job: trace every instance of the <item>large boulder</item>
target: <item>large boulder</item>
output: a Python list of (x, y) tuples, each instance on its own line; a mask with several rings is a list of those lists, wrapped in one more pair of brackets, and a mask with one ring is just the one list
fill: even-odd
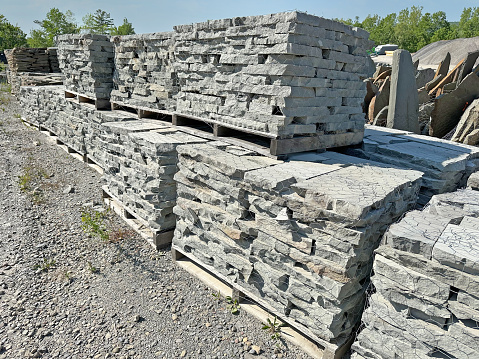
[(477, 133), (479, 129), (479, 99), (476, 99), (469, 105), (463, 114), (456, 128), (456, 130), (452, 138), (452, 141), (459, 142), (471, 145), (477, 145)]
[(410, 131), (419, 134), (418, 110), (419, 106), (415, 75), (415, 69), (413, 65), (410, 53), (405, 50), (396, 50), (393, 54), (393, 63), (391, 79), (388, 116), (387, 119), (387, 127), (402, 130)]
[(474, 99), (479, 98), (479, 77), (473, 73), (469, 73), (456, 89), (449, 93), (441, 95), (435, 99), (435, 107), (431, 114), (431, 124), (429, 130), (429, 135), (436, 137), (442, 137), (449, 133), (458, 123), (463, 113), (466, 104), (470, 104)]

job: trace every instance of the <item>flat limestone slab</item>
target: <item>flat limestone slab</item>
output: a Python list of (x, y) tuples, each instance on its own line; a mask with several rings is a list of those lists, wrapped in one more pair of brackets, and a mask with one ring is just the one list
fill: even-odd
[(433, 249), (432, 257), (442, 264), (446, 265), (471, 274), (479, 274), (479, 229), (472, 229), (452, 224), (449, 224), (438, 239)]

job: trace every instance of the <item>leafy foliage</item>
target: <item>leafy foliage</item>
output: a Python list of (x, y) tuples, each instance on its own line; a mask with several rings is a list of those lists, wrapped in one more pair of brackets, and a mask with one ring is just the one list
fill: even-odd
[(114, 28), (114, 24), (113, 20), (110, 16), (110, 14), (98, 8), (95, 13), (91, 14), (92, 13), (86, 14), (83, 18), (83, 24), (82, 29), (85, 33), (96, 34), (109, 34)]
[(349, 25), (361, 27), (370, 33), (370, 39), (374, 41), (377, 45), (387, 43), (396, 44), (401, 48), (414, 52), (430, 43), (442, 40), (447, 40), (464, 37), (470, 37), (479, 36), (479, 7), (464, 8), (461, 19), (457, 24), (448, 22), (446, 18), (446, 13), (442, 11), (431, 13), (423, 13), (423, 7), (414, 6), (401, 10), (398, 14), (394, 13), (389, 14), (383, 18), (378, 15), (369, 15), (361, 22), (357, 16), (354, 20), (350, 19), (335, 19)]
[(128, 35), (135, 34), (135, 32), (132, 23), (128, 22), (127, 18), (124, 18), (123, 20), (123, 24), (117, 27), (113, 27), (111, 31), (110, 32), (111, 35)]
[(69, 10), (64, 13), (57, 8), (51, 8), (47, 14), (45, 19), (41, 20), (35, 20), (34, 23), (40, 26), (40, 29), (35, 29), (31, 31), (28, 43), (31, 47), (49, 47), (54, 46), (54, 37), (63, 34), (71, 34), (78, 33), (80, 29), (75, 22), (73, 13)]
[(0, 51), (3, 51), (5, 49), (11, 49), (15, 47), (23, 47), (27, 46), (26, 34), (17, 26), (13, 25), (8, 21), (4, 15), (0, 14)]

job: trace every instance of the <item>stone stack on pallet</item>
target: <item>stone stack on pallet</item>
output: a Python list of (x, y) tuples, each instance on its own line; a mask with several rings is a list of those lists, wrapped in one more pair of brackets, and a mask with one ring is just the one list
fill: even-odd
[(57, 107), (57, 99), (63, 97), (64, 87), (62, 86), (22, 86), (20, 89), (19, 98), (22, 111), (22, 117), (32, 125), (45, 127), (47, 122), (52, 123), (50, 117), (55, 115), (55, 112), (61, 110), (61, 109)]
[(54, 72), (50, 70), (50, 65), (49, 56), (47, 48), (16, 48), (12, 49), (8, 49), (4, 50), (4, 52), (8, 62), (10, 71), (15, 72), (40, 72), (45, 73)]
[(367, 126), (365, 131), (363, 144), (361, 149), (348, 149), (345, 153), (361, 157), (393, 166), (408, 169), (418, 170), (424, 172), (423, 181), (419, 200), (419, 204), (425, 205), (433, 195), (453, 191), (464, 186), (469, 175), (479, 168), (479, 148), (436, 138), (416, 135), (410, 132), (397, 130), (374, 126)]
[(106, 191), (123, 204), (130, 213), (141, 220), (154, 231), (160, 232), (171, 230), (175, 227), (176, 219), (173, 213), (176, 197), (176, 185), (173, 177), (177, 170), (177, 156), (176, 147), (183, 144), (208, 142), (206, 140), (179, 132), (172, 128), (153, 120), (145, 120), (140, 120), (117, 123), (103, 123), (98, 146), (104, 157), (102, 161), (105, 165), (103, 178), (102, 178)]
[[(283, 162), (255, 155), (251, 152), (222, 144), (178, 146), (179, 171), (175, 176), (178, 189), (177, 204), (174, 211), (178, 217), (173, 246), (200, 264), (226, 278), (248, 295), (254, 295), (258, 302), (280, 314), (282, 318), (319, 342), (341, 346), (349, 339), (359, 323), (362, 311), (372, 263), (371, 256), (387, 226), (412, 207), (415, 203), (422, 173), (360, 164), (344, 166), (299, 161)], [(324, 161), (336, 161), (335, 156), (321, 153)]]
[(369, 299), (369, 306), (363, 315), (364, 328), (353, 345), (355, 358), (385, 359), (408, 358), (479, 358), (479, 192), (469, 189), (434, 196), (426, 210), (409, 212), (399, 223), (392, 225), (384, 237), (383, 244), (376, 252), (372, 282), (376, 290)]
[(115, 48), (115, 65), (114, 88), (111, 94), (111, 101), (118, 105), (155, 110), (172, 111), (176, 110), (176, 95), (178, 91), (177, 77), (174, 71), (173, 64), (174, 59), (173, 52), (174, 45), (173, 32), (158, 33), (122, 36), (116, 36), (111, 39)]
[(61, 73), (59, 65), (57, 49), (56, 47), (48, 47), (46, 51), (48, 56), (50, 71), (50, 73)]
[(367, 32), (330, 20), (298, 12), (289, 12), (270, 15), (245, 17), (212, 21), (190, 25), (175, 26), (175, 65), (181, 89), (178, 95), (177, 108), (178, 113), (217, 122), (225, 126), (270, 137), (283, 139), (295, 136), (309, 136), (308, 149), (342, 146), (361, 143), (364, 127), (361, 105), (366, 91), (362, 79), (368, 76), (369, 58), (366, 52), (371, 46)]
[(59, 66), (65, 77), (64, 85), (66, 90), (96, 100), (109, 100), (110, 93), (112, 89), (114, 64), (114, 52), (113, 45), (107, 35), (79, 34), (57, 36)]

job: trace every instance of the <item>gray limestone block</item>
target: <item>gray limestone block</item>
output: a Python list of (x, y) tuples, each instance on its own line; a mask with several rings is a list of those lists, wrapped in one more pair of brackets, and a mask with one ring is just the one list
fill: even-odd
[(479, 172), (474, 172), (474, 173), (470, 175), (468, 180), (467, 181), (467, 186), (470, 187), (475, 190), (479, 190)]
[(479, 228), (472, 229), (452, 224), (448, 224), (434, 245), (432, 253), (432, 257), (440, 263), (474, 275), (479, 274)]
[(446, 218), (420, 211), (413, 211), (406, 214), (401, 221), (390, 226), (383, 238), (383, 244), (390, 246), (399, 250), (422, 255), (428, 259), (431, 259), (433, 249), (434, 245), (448, 224), (450, 220)]

